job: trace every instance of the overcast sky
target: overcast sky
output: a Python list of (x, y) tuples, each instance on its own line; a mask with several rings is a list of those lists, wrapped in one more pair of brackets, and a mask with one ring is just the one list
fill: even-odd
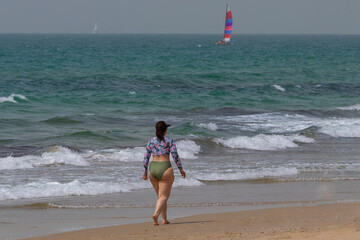
[(324, 34), (328, 33), (335, 34), (360, 34), (360, 0), (226, 0), (94, 0), (0, 0), (0, 33), (90, 33), (97, 21), (100, 33), (223, 33), (226, 3), (228, 3), (233, 13), (234, 23), (233, 33), (263, 33), (268, 34), (275, 33)]

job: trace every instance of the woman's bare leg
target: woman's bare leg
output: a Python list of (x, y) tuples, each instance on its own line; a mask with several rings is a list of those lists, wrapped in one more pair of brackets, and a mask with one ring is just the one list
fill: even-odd
[(163, 220), (163, 224), (170, 224), (170, 223), (167, 219), (167, 203), (166, 203), (161, 213)]
[(163, 223), (166, 224), (168, 223), (167, 218), (167, 201), (170, 195), (172, 186), (174, 179), (173, 168), (168, 168), (164, 173), (159, 183), (158, 199), (155, 211), (153, 218), (155, 217), (157, 221), (157, 219), (160, 214), (160, 212), (163, 218)]
[(151, 176), (150, 172), (149, 174), (149, 178), (152, 185), (157, 195), (158, 195), (159, 189), (159, 180)]
[[(159, 192), (159, 180), (151, 176), (150, 172), (149, 174), (149, 178), (151, 183), (153, 187), (156, 192), (157, 196)], [(154, 222), (154, 225), (159, 225), (158, 222), (158, 216), (155, 216), (155, 213), (152, 217)]]

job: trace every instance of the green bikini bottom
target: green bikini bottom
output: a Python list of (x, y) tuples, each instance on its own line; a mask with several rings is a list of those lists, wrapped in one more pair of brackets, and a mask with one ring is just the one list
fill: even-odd
[(162, 177), (164, 173), (168, 168), (172, 167), (170, 161), (166, 161), (156, 162), (152, 161), (150, 164), (149, 171), (152, 177), (157, 178), (155, 179), (161, 180)]

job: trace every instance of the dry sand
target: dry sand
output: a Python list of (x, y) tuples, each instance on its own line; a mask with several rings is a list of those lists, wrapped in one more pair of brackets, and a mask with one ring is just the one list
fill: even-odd
[(287, 239), (302, 240), (306, 239), (317, 240), (360, 240), (360, 203), (348, 203), (342, 204), (295, 207), (291, 207), (228, 213), (199, 215), (172, 220), (170, 225), (153, 226), (152, 223), (143, 223), (100, 228), (83, 230), (35, 238), (30, 239), (37, 240), (97, 240), (150, 239), (187, 239), (191, 240), (200, 239), (219, 239), (223, 240), (238, 239), (278, 240)]

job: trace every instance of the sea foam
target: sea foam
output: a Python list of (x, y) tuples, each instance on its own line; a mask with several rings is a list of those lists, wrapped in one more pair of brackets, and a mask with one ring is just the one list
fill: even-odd
[(296, 147), (299, 146), (294, 142), (311, 143), (315, 141), (310, 138), (298, 134), (289, 136), (281, 135), (270, 135), (260, 134), (252, 137), (244, 136), (240, 136), (227, 139), (218, 138), (213, 141), (226, 147), (234, 148), (238, 148), (258, 150), (277, 150)]
[(294, 132), (301, 131), (310, 127), (318, 125), (320, 120), (316, 118), (298, 114), (286, 114), (280, 113), (274, 112), (276, 113), (267, 113), (246, 115), (228, 116), (223, 118), (224, 120), (229, 122), (232, 125), (245, 131), (258, 132), (260, 131), (265, 132), (275, 133)]
[[(47, 182), (40, 181), (16, 186), (0, 185), (0, 200), (7, 200), (26, 199), (48, 197), (73, 196), (77, 196), (88, 195), (92, 196), (96, 195), (127, 192), (143, 189), (147, 189), (152, 188), (151, 184), (147, 181), (134, 181), (112, 182), (93, 182), (95, 181), (85, 182), (77, 180), (72, 180), (74, 181), (61, 183), (57, 181)], [(179, 178), (175, 181), (174, 187), (189, 186), (199, 186), (204, 184), (199, 181), (190, 177), (185, 179)]]
[[(145, 146), (143, 147), (139, 147), (119, 149), (108, 149), (96, 151), (88, 151), (85, 157), (95, 161), (109, 161), (132, 162), (140, 162), (143, 160), (145, 152)], [(194, 141), (190, 140), (183, 140), (176, 142), (177, 149), (180, 158), (192, 159), (196, 159), (197, 157), (196, 155), (200, 153), (200, 146), (195, 143)]]
[(268, 177), (278, 177), (285, 176), (296, 175), (300, 172), (294, 167), (278, 167), (276, 168), (271, 168), (253, 169), (239, 170), (238, 172), (228, 173), (225, 172), (221, 173), (214, 172), (207, 174), (202, 174), (197, 177), (199, 180), (208, 181), (226, 181), (247, 180), (260, 179)]
[(49, 182), (45, 183), (41, 182), (35, 182), (23, 185), (20, 185), (12, 187), (4, 186), (0, 186), (0, 200), (21, 199), (48, 197), (70, 196), (91, 195), (95, 195), (113, 193), (128, 192), (133, 190), (138, 189), (150, 188), (150, 184), (144, 181), (142, 182), (135, 182), (131, 183), (127, 182), (122, 183), (106, 182), (88, 182), (84, 183), (77, 180), (65, 183), (55, 182)]
[(178, 151), (180, 158), (191, 159), (196, 159), (197, 157), (196, 155), (200, 153), (200, 146), (195, 143), (194, 141), (190, 140), (182, 140), (176, 143)]
[(332, 118), (324, 120), (319, 125), (319, 132), (334, 137), (354, 137), (359, 138), (360, 136), (360, 119), (356, 118)]
[(215, 131), (219, 128), (218, 127), (215, 123), (201, 123), (197, 125), (199, 127), (210, 130)]
[(28, 99), (24, 96), (20, 94), (11, 94), (10, 96), (6, 97), (0, 97), (0, 103), (7, 102), (17, 103), (18, 102), (14, 99), (17, 98), (21, 99), (24, 100)]
[(177, 178), (175, 182), (174, 183), (174, 187), (185, 187), (200, 186), (205, 184), (199, 181), (199, 180), (192, 177), (191, 176), (187, 176), (185, 179), (181, 177)]
[(88, 166), (89, 164), (82, 155), (71, 150), (67, 148), (59, 146), (55, 146), (50, 148), (39, 156), (35, 155), (28, 155), (19, 157), (15, 157), (9, 156), (4, 158), (0, 158), (0, 170), (15, 169), (24, 169), (56, 164), (66, 164), (78, 166)]
[[(286, 132), (298, 132), (312, 127), (317, 127), (319, 132), (333, 137), (360, 137), (360, 118), (337, 118), (333, 117), (329, 118), (323, 118), (311, 117), (299, 114), (266, 113), (262, 114), (242, 115), (224, 117), (224, 120), (235, 127), (245, 131), (254, 132), (265, 132), (279, 134)], [(356, 106), (349, 107), (349, 109), (355, 110)]]
[(131, 162), (137, 162), (142, 161), (145, 151), (145, 147), (134, 147), (136, 148), (115, 149), (111, 149), (101, 150), (96, 152), (92, 151), (87, 152), (87, 157), (93, 160), (100, 161), (110, 161)]
[(272, 85), (273, 87), (280, 91), (285, 92), (285, 90), (282, 86), (278, 85), (274, 84), (276, 85)]
[(354, 105), (346, 107), (339, 107), (336, 109), (348, 111), (354, 111), (352, 110), (359, 111), (360, 111), (360, 104), (355, 104), (357, 105)]
[(320, 132), (335, 138), (341, 137), (360, 138), (360, 125), (354, 126), (348, 125), (350, 126), (325, 126), (320, 128), (319, 132)]

